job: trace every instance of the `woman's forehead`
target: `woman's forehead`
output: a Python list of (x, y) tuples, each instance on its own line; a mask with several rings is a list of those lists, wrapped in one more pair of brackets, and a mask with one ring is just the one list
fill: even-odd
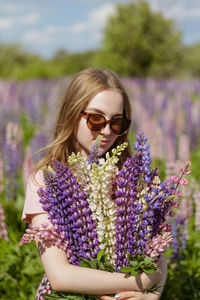
[(103, 113), (116, 114), (122, 113), (124, 105), (123, 99), (121, 94), (115, 91), (110, 90), (106, 90), (99, 93), (93, 98), (91, 100), (88, 104), (87, 109), (87, 110), (91, 110), (98, 111)]

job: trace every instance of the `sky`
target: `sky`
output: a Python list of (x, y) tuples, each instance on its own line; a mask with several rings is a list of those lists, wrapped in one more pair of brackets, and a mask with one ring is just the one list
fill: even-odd
[[(0, 42), (13, 43), (20, 43), (28, 51), (39, 55), (45, 58), (49, 58), (53, 56), (58, 49), (64, 49), (70, 52), (79, 52), (89, 50), (96, 49), (101, 45), (103, 34), (103, 30), (107, 19), (110, 15), (115, 13), (115, 7), (116, 3), (120, 3), (125, 4), (131, 2), (137, 2), (137, 0), (112, 0), (108, 1), (102, 0), (12, 0), (0, 0)], [(183, 35), (182, 39), (185, 44), (192, 44), (200, 41), (200, 0), (146, 0), (153, 11), (160, 11), (167, 18), (174, 20), (178, 29), (182, 31)]]

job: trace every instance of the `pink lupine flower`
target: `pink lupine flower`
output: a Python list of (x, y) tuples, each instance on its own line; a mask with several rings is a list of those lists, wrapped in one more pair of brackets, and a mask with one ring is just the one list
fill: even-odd
[(4, 222), (5, 218), (4, 211), (0, 202), (0, 240), (3, 239), (7, 241), (9, 241), (7, 229), (6, 223)]
[(160, 255), (161, 254), (165, 252), (165, 251), (170, 245), (172, 241), (172, 237), (171, 232), (167, 231), (168, 232), (164, 232), (162, 235), (158, 235), (152, 238), (152, 240), (148, 243), (147, 248), (147, 253), (146, 251), (147, 256), (149, 256), (155, 261), (157, 260)]
[(0, 195), (3, 191), (3, 163), (1, 153), (0, 154)]
[(192, 172), (186, 169), (185, 172), (186, 175), (190, 175), (191, 173)]
[(182, 195), (182, 194), (179, 190), (176, 194), (177, 197), (181, 197)]
[(56, 227), (49, 227), (48, 223), (45, 223), (40, 226), (33, 225), (29, 225), (29, 227), (30, 228), (26, 229), (26, 232), (22, 237), (20, 241), (19, 245), (23, 245), (33, 241), (40, 240), (45, 244), (46, 242), (50, 242), (52, 246), (56, 246), (61, 249), (64, 250), (70, 262), (70, 252), (68, 248), (68, 244), (65, 238), (65, 232), (58, 232)]
[(186, 161), (186, 165), (189, 167), (191, 167), (191, 162), (190, 161)]
[(180, 178), (180, 184), (183, 185), (187, 185), (188, 184), (188, 180), (186, 178), (182, 178), (181, 180)]
[(178, 160), (180, 161), (184, 161), (188, 160), (188, 159), (190, 156), (190, 139), (188, 135), (181, 133), (179, 137), (179, 143), (178, 156)]
[(170, 176), (170, 180), (176, 183), (179, 183), (179, 178), (178, 177), (174, 175), (175, 176)]

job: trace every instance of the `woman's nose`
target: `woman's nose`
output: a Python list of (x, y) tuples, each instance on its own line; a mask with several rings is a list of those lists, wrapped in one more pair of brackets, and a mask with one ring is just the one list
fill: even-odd
[(101, 133), (105, 135), (109, 135), (113, 132), (112, 131), (110, 127), (110, 125), (108, 122), (105, 127), (101, 130)]

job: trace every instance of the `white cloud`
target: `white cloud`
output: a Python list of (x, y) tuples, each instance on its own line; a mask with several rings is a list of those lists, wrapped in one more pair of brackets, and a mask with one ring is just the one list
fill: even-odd
[[(70, 33), (70, 34), (79, 36), (83, 34), (89, 34), (89, 36), (95, 37), (95, 41), (96, 40), (100, 39), (101, 35), (101, 30), (105, 22), (109, 15), (115, 12), (115, 8), (114, 5), (110, 4), (106, 4), (102, 6), (101, 6), (96, 9), (92, 10), (88, 13), (88, 18), (84, 21), (75, 23), (75, 24), (68, 26), (56, 26), (52, 25), (47, 27), (43, 29), (43, 34), (44, 36), (48, 36), (48, 39), (53, 39), (53, 36), (57, 35), (61, 35), (66, 33)], [(28, 33), (24, 36), (23, 40), (27, 41), (31, 39), (33, 32), (29, 35)], [(36, 42), (36, 38), (34, 35), (34, 39)]]
[[(26, 28), (26, 32), (23, 33), (21, 40), (25, 45), (33, 49), (42, 48), (41, 45), (45, 46), (43, 48), (48, 45), (48, 49), (53, 49), (62, 47), (72, 51), (79, 51), (87, 48), (97, 47), (101, 41), (102, 35), (102, 29), (108, 16), (114, 13), (115, 9), (115, 5), (106, 3), (108, 4), (98, 6), (96, 9), (90, 10), (86, 18), (72, 24), (66, 25), (58, 25), (54, 24), (35, 30), (31, 30), (28, 28)], [(27, 16), (27, 20), (31, 19), (35, 22), (39, 20), (39, 15), (31, 18)], [(23, 19), (22, 22), (26, 22), (26, 19)]]
[(38, 30), (34, 30), (36, 31), (29, 31), (24, 34), (22, 38), (22, 41), (28, 44), (44, 44), (42, 45), (50, 44), (52, 41), (51, 37), (43, 32)]
[(12, 18), (0, 18), (0, 29), (6, 29), (11, 28), (14, 22), (14, 19)]
[(96, 42), (99, 42), (102, 38), (102, 32), (95, 32), (91, 34), (91, 39)]
[(89, 14), (89, 21), (96, 22), (93, 24), (97, 23), (101, 26), (103, 26), (109, 15), (113, 14), (115, 11), (115, 6), (113, 4), (109, 3), (106, 4), (96, 9), (91, 11)]
[(194, 7), (187, 9), (189, 8), (184, 7), (179, 4), (180, 5), (175, 5), (171, 11), (170, 9), (167, 13), (168, 16), (177, 20), (184, 20), (192, 18), (200, 18), (200, 9), (197, 9)]
[(19, 20), (21, 24), (29, 25), (38, 23), (38, 22), (40, 19), (40, 14), (38, 13), (29, 13), (31, 14), (24, 15), (24, 16), (19, 19), (21, 20)]
[(56, 34), (59, 30), (60, 32), (61, 28), (57, 26), (49, 25), (51, 26), (47, 26), (45, 30), (46, 34), (51, 34), (49, 35), (53, 34)]
[(79, 22), (74, 25), (67, 27), (65, 27), (66, 32), (67, 31), (71, 31), (74, 34), (81, 34), (88, 30), (88, 24), (85, 22)]
[(18, 0), (18, 3), (12, 2), (13, 3), (8, 3), (7, 1), (7, 3), (4, 1), (0, 1), (1, 13), (2, 15), (2, 13), (13, 14), (13, 13), (15, 14), (20, 12), (21, 13), (27, 9), (28, 7), (28, 3), (22, 2), (21, 4)]
[(92, 10), (88, 13), (88, 17), (85, 21), (79, 22), (69, 27), (65, 27), (65, 31), (70, 31), (74, 34), (78, 34), (77, 35), (81, 34), (86, 33), (90, 35), (95, 36), (95, 40), (100, 39), (102, 29), (109, 15), (113, 14), (115, 11), (115, 7), (112, 3), (108, 3), (93, 10)]
[(26, 15), (20, 16), (4, 17), (0, 17), (0, 31), (1, 29), (6, 30), (12, 30), (14, 27), (15, 29), (17, 28), (24, 25), (32, 25), (38, 23), (39, 19), (40, 19), (40, 15), (37, 13), (31, 13)]
[(198, 0), (189, 1), (187, 0), (175, 0), (177, 1), (171, 0), (160, 1), (158, 0), (148, 0), (152, 9), (156, 11), (160, 11), (167, 17), (175, 20), (176, 21), (187, 21), (188, 19), (195, 18), (200, 18), (200, 1)]

